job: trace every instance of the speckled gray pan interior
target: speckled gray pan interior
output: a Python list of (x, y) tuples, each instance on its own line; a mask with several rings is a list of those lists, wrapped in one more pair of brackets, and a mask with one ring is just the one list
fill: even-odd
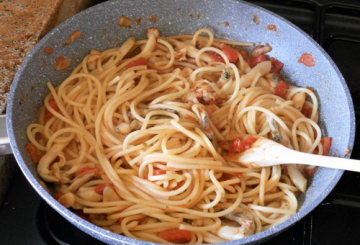
[[(209, 28), (220, 38), (259, 43), (268, 43), (274, 48), (270, 54), (284, 63), (283, 75), (290, 81), (300, 86), (313, 86), (321, 102), (320, 113), (321, 126), (325, 134), (333, 138), (331, 154), (343, 157), (349, 157), (348, 150), (352, 149), (355, 134), (353, 104), (346, 84), (338, 69), (326, 53), (312, 39), (299, 29), (282, 18), (270, 12), (245, 2), (228, 0), (195, 0), (173, 1), (164, 0), (156, 1), (124, 0), (107, 2), (89, 9), (75, 16), (56, 28), (43, 38), (26, 59), (16, 75), (9, 97), (7, 112), (8, 132), (15, 157), (25, 176), (42, 198), (58, 212), (80, 229), (102, 241), (111, 244), (149, 244), (148, 242), (131, 239), (112, 233), (83, 220), (56, 202), (40, 184), (34, 165), (29, 158), (24, 147), (27, 142), (25, 131), (27, 125), (36, 119), (40, 105), (48, 92), (45, 83), (50, 81), (56, 86), (63, 80), (91, 49), (103, 50), (119, 45), (130, 36), (145, 38), (146, 28), (157, 26), (163, 35), (190, 34), (203, 27)], [(316, 173), (306, 194), (300, 196), (301, 205), (298, 213), (286, 222), (258, 234), (240, 240), (224, 243), (229, 245), (242, 244), (258, 244), (272, 237), (292, 225), (313, 210), (331, 191), (344, 171), (321, 168)], [(72, 59), (72, 66), (62, 71), (54, 71), (55, 59), (58, 55)], [(316, 63), (315, 67), (307, 67), (297, 61), (304, 52), (313, 54)], [(134, 20), (131, 28), (121, 28), (117, 23), (122, 14)], [(63, 45), (74, 30), (79, 30), (84, 35), (68, 46)], [(46, 46), (52, 47), (54, 52), (50, 55), (43, 53)], [(266, 29), (269, 24), (276, 25), (277, 31)], [(150, 15), (156, 15), (156, 23), (149, 19)], [(254, 22), (254, 15), (258, 16), (259, 24)], [(141, 24), (134, 23), (137, 18), (141, 18)]]

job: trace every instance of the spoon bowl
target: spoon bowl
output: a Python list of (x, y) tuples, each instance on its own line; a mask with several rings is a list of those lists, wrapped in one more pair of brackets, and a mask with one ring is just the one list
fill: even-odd
[(270, 139), (262, 137), (258, 137), (256, 141), (252, 145), (252, 147), (240, 153), (225, 155), (226, 160), (234, 162), (251, 167), (265, 167), (283, 164), (303, 164), (322, 167), (360, 172), (360, 161), (351, 159), (342, 158), (331, 156), (325, 156), (301, 152), (290, 149)]

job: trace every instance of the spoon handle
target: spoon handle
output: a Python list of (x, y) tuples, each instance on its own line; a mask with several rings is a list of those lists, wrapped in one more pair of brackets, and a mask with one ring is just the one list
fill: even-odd
[(282, 164), (302, 164), (338, 169), (350, 170), (351, 171), (360, 172), (360, 161), (351, 159), (318, 155), (296, 151), (288, 148), (271, 140), (264, 138), (259, 138), (253, 145), (252, 147), (244, 152), (234, 156), (233, 159), (227, 159), (237, 162), (243, 163), (253, 167), (261, 167), (277, 165)]
[(317, 155), (313, 154), (305, 153), (287, 149), (281, 157), (281, 161), (288, 163), (297, 164), (304, 164), (316, 166), (323, 167), (338, 169), (342, 169), (351, 171), (360, 172), (360, 161), (358, 160), (344, 158), (328, 156)]

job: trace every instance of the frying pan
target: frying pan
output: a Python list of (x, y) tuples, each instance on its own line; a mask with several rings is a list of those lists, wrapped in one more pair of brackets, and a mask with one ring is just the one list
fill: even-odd
[[(91, 49), (103, 50), (120, 45), (130, 36), (140, 39), (146, 38), (146, 28), (157, 27), (163, 36), (194, 33), (198, 29), (205, 27), (213, 31), (216, 37), (240, 41), (247, 41), (264, 44), (268, 43), (274, 48), (270, 55), (285, 63), (282, 76), (298, 86), (309, 86), (314, 87), (320, 101), (320, 124), (324, 134), (332, 137), (331, 155), (342, 157), (349, 157), (354, 142), (355, 124), (352, 100), (345, 82), (337, 67), (322, 48), (300, 29), (282, 18), (264, 9), (242, 1), (226, 0), (192, 0), (174, 1), (162, 0), (156, 1), (124, 0), (106, 2), (86, 10), (65, 22), (53, 30), (41, 40), (24, 61), (15, 77), (8, 100), (6, 124), (12, 150), (22, 171), (33, 187), (46, 202), (74, 225), (97, 239), (110, 244), (149, 244), (148, 242), (136, 240), (112, 233), (83, 220), (58, 203), (42, 185), (35, 168), (26, 151), (25, 146), (28, 141), (25, 132), (27, 125), (36, 120), (39, 108), (48, 92), (45, 83), (51, 81), (55, 87), (68, 76), (73, 69)], [(296, 215), (283, 223), (260, 233), (243, 239), (224, 243), (229, 245), (242, 244), (257, 244), (274, 236), (289, 227), (312, 211), (330, 192), (343, 174), (343, 170), (320, 168), (315, 174), (306, 193), (299, 196), (300, 207)], [(54, 71), (55, 58), (61, 55), (72, 60), (71, 67), (61, 71)], [(298, 61), (302, 53), (309, 53), (315, 58), (315, 66), (308, 67)], [(134, 20), (131, 28), (121, 28), (117, 22), (122, 14)], [(63, 45), (74, 30), (80, 31), (83, 35), (68, 46)], [(45, 54), (44, 49), (48, 46), (54, 49), (52, 55)], [(267, 25), (275, 25), (277, 30), (269, 30)], [(140, 24), (135, 22), (141, 20)]]

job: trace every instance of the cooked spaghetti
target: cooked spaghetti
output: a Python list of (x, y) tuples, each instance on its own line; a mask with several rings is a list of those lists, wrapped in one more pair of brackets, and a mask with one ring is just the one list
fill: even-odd
[(55, 188), (54, 197), (61, 203), (91, 222), (113, 232), (132, 238), (161, 243), (217, 243), (241, 238), (260, 232), (285, 221), (297, 212), (298, 206), (297, 196), (301, 192), (305, 192), (307, 184), (306, 175), (314, 174), (315, 168), (308, 166), (284, 165), (262, 168), (251, 168), (240, 163), (227, 161), (225, 157), (249, 149), (258, 136), (268, 137), (294, 150), (317, 154), (327, 154), (331, 143), (330, 138), (324, 138), (318, 125), (318, 102), (312, 88), (302, 88), (291, 85), (279, 75), (284, 64), (274, 58), (269, 58), (270, 45), (261, 45), (251, 48), (254, 44), (215, 39), (211, 30), (202, 29), (191, 35), (161, 37), (157, 29), (150, 29), (147, 34), (148, 38), (140, 41), (130, 38), (121, 46), (101, 52), (94, 50), (89, 53), (65, 81), (55, 88), (48, 82), (49, 93), (45, 100), (37, 122), (28, 126), (27, 133), (30, 143), (26, 146), (32, 159), (37, 164), (38, 175), (46, 182), (54, 183)]

